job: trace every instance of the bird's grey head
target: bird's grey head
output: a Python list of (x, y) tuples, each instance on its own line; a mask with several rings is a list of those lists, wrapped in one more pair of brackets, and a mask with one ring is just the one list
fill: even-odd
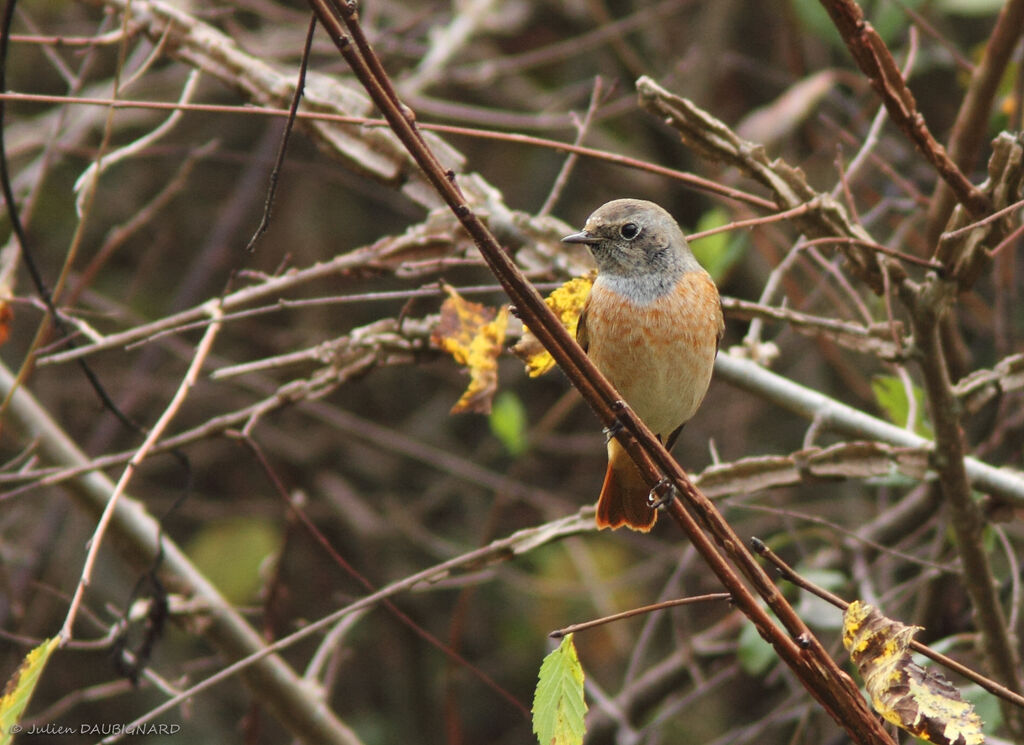
[(667, 211), (652, 202), (634, 199), (620, 199), (603, 204), (587, 220), (583, 230), (563, 238), (563, 242), (587, 244), (594, 256), (601, 274), (614, 276), (633, 277), (656, 274), (669, 278), (698, 266), (676, 221)]

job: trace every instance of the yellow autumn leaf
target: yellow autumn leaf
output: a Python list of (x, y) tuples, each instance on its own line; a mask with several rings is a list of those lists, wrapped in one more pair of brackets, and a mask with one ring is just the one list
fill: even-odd
[[(591, 273), (585, 276), (570, 279), (546, 297), (545, 302), (559, 318), (565, 328), (575, 337), (580, 315), (594, 281), (595, 273)], [(522, 337), (511, 350), (525, 363), (527, 372), (530, 377), (537, 377), (546, 373), (555, 366), (554, 359), (527, 328)]]
[(466, 367), (470, 375), (470, 383), (460, 399), (451, 409), (451, 413), (473, 412), (486, 414), (490, 412), (492, 399), (497, 389), (497, 359), (502, 350), (508, 322), (507, 308), (494, 309), (465, 299), (452, 287), (445, 283), (444, 287), (449, 296), (442, 305), (440, 320), (430, 339), (436, 346), (452, 355), (457, 363)]
[(921, 627), (908, 626), (884, 616), (873, 606), (855, 600), (844, 613), (843, 642), (860, 672), (875, 710), (885, 719), (919, 738), (940, 745), (979, 745), (984, 742), (981, 720), (970, 703), (963, 700), (958, 690), (941, 673), (923, 668), (912, 661), (909, 651), (911, 639)]
[(14, 734), (20, 731), (20, 721), (51, 654), (59, 645), (60, 637), (52, 637), (44, 642), (28, 653), (17, 670), (10, 677), (0, 696), (0, 745), (8, 745), (12, 742)]

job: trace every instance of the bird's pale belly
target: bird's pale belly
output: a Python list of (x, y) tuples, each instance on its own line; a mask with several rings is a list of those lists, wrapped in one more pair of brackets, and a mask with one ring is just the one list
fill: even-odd
[[(704, 272), (688, 272), (674, 290), (646, 304), (638, 304), (598, 281), (594, 286), (587, 313), (588, 353), (595, 364), (609, 379), (626, 401), (654, 433), (665, 437), (693, 416), (706, 393), (712, 372), (722, 320), (716, 291), (710, 278)], [(713, 293), (715, 302), (708, 302), (708, 295)]]

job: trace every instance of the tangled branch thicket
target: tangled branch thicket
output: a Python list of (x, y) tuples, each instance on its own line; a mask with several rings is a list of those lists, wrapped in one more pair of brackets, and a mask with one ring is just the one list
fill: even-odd
[[(315, 33), (299, 115), (280, 173), (266, 233), (244, 250), (260, 222), (311, 15), (305, 4), (229, 3), (199, 9), (153, 0), (18, 4), (6, 60), (4, 140), (25, 245), (12, 233), (0, 256), (10, 335), (0, 353), (5, 403), (0, 481), (0, 609), (5, 671), (14, 669), (31, 645), (64, 629), (69, 642), (50, 662), (28, 717), (35, 724), (127, 723), (140, 716), (181, 724), (181, 737), (310, 742), (522, 742), (531, 738), (527, 710), (548, 631), (667, 598), (718, 591), (722, 587), (668, 521), (650, 536), (592, 531), (592, 510), (605, 464), (601, 425), (559, 373), (528, 380), (516, 358), (503, 354), (491, 415), (448, 415), (467, 378), (431, 341), (446, 283), (485, 305), (508, 304), (473, 243), (322, 31)], [(723, 292), (728, 329), (709, 396), (675, 451), (739, 536), (756, 536), (838, 594), (875, 603), (969, 666), (1019, 692), (1021, 456), (1024, 317), (1016, 303), (1024, 162), (1021, 122), (1023, 0), (974, 5), (969, 18), (950, 5), (868, 7), (867, 26), (855, 2), (562, 4), (477, 0), (453, 6), (365, 3), (359, 23), (424, 137), (471, 207), (531, 281), (546, 288), (589, 269), (589, 259), (559, 242), (602, 202), (627, 195), (651, 199), (671, 210), (690, 233), (740, 221), (745, 225), (694, 243)], [(732, 606), (686, 606), (577, 634), (591, 702), (588, 741), (823, 742), (837, 727)], [(785, 588), (799, 615), (841, 664), (838, 613)], [(1022, 741), (1021, 712), (981, 698), (987, 735)], [(55, 331), (42, 326), (46, 308), (22, 267), (34, 260), (61, 316)], [(98, 553), (80, 608), (74, 601), (91, 536)], [(166, 590), (168, 624), (145, 644), (141, 638)], [(130, 667), (153, 643), (136, 689), (110, 658)], [(96, 394), (83, 363), (116, 407), (142, 428), (127, 427)], [(96, 519), (118, 492), (106, 533), (94, 535)], [(126, 621), (127, 643), (112, 643)]]

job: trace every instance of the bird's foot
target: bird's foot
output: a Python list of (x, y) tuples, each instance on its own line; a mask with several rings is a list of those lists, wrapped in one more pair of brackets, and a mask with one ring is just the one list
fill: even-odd
[(648, 504), (653, 509), (659, 509), (664, 507), (677, 497), (677, 489), (667, 477), (663, 477), (651, 490), (648, 496)]
[(603, 428), (603, 432), (606, 438), (606, 444), (623, 430), (624, 425), (617, 419), (613, 424), (607, 427)]

